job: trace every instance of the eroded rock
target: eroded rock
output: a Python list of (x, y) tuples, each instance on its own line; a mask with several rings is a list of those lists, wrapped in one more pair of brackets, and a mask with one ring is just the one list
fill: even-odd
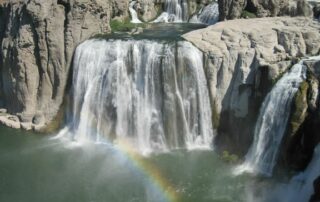
[[(122, 18), (127, 17), (128, 1), (124, 0), (113, 0), (109, 1), (99, 0), (52, 0), (42, 1), (38, 0), (24, 1), (17, 1), (7, 0), (0, 3), (0, 43), (2, 44), (0, 53), (0, 69), (1, 73), (0, 84), (1, 107), (6, 108), (9, 114), (18, 115), (22, 123), (30, 123), (34, 120), (36, 115), (44, 117), (44, 125), (52, 120), (56, 115), (62, 102), (65, 91), (74, 48), (82, 41), (97, 33), (104, 33), (110, 31), (109, 22), (111, 18)], [(29, 129), (29, 126), (24, 127)]]
[[(320, 25), (316, 22), (308, 18), (299, 17), (295, 18), (285, 17), (277, 18), (243, 19), (222, 22), (204, 29), (191, 32), (184, 35), (183, 37), (192, 43), (205, 53), (205, 59), (207, 76), (211, 99), (211, 104), (215, 115), (214, 120), (219, 128), (218, 136), (216, 139), (220, 145), (228, 145), (228, 149), (245, 154), (252, 141), (253, 129), (259, 109), (264, 97), (278, 77), (296, 62), (296, 58), (319, 53), (319, 43), (315, 44), (309, 41), (319, 40), (320, 36), (319, 31)], [(306, 44), (313, 44), (312, 48)]]

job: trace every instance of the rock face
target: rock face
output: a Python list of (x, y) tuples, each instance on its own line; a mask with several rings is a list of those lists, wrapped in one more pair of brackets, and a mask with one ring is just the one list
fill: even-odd
[(161, 5), (161, 1), (159, 0), (137, 0), (139, 17), (143, 20), (143, 21), (148, 22), (156, 18), (162, 8)]
[(319, 72), (320, 66), (320, 62), (310, 61), (305, 61), (305, 65), (308, 67), (307, 72), (307, 78), (303, 85), (301, 85), (299, 91), (296, 95), (294, 104), (292, 108), (292, 113), (287, 133), (284, 140), (284, 145), (282, 148), (282, 157), (284, 161), (288, 165), (293, 168), (297, 170), (303, 170), (307, 165), (311, 159), (314, 149), (320, 141), (320, 133), (318, 129), (320, 122), (319, 90), (319, 85), (320, 77)]
[(319, 53), (320, 45), (317, 41), (320, 39), (319, 24), (307, 18), (298, 17), (300, 18), (280, 17), (282, 18), (248, 19), (232, 20), (214, 25), (204, 29), (191, 32), (184, 35), (183, 37), (192, 43), (205, 53), (205, 58), (207, 77), (211, 98), (211, 103), (213, 110), (213, 119), (218, 129), (218, 135), (215, 139), (219, 145), (226, 145), (226, 149), (243, 154), (246, 153), (252, 141), (253, 129), (259, 109), (264, 97), (278, 77), (289, 67), (291, 67), (295, 58), (310, 55), (315, 55)]
[[(29, 130), (33, 127), (39, 129), (45, 126), (48, 122), (54, 118), (63, 100), (71, 61), (74, 49), (77, 44), (96, 33), (107, 32), (110, 30), (109, 23), (110, 18), (127, 15), (128, 2), (124, 0), (102, 1), (104, 0), (50, 0), (42, 1), (38, 0), (24, 1), (15, 1), (10, 0), (0, 3), (0, 41), (1, 47), (0, 51), (1, 91), (0, 96), (2, 108), (6, 108), (10, 116), (1, 116), (0, 121), (6, 124), (13, 125), (17, 128), (22, 127)], [(11, 115), (18, 116), (19, 120), (11, 118)]]
[(250, 12), (258, 17), (283, 16), (283, 15), (298, 16), (312, 16), (312, 10), (309, 4), (304, 0), (219, 0), (220, 20), (233, 19), (241, 17), (244, 10)]
[(311, 197), (309, 201), (310, 202), (319, 202), (320, 200), (320, 176), (314, 181), (313, 186), (314, 190), (314, 194)]

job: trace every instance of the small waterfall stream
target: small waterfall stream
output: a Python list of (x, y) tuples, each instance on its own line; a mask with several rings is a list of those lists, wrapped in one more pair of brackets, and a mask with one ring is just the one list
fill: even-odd
[(275, 184), (271, 187), (267, 188), (263, 196), (261, 201), (266, 202), (309, 202), (311, 198), (315, 191), (313, 186), (314, 182), (320, 175), (320, 143), (314, 150), (313, 156), (310, 162), (305, 170), (299, 173), (294, 176), (288, 181)]
[(292, 101), (301, 83), (306, 78), (306, 69), (302, 61), (293, 66), (291, 70), (285, 74), (276, 84), (270, 93), (266, 97), (264, 101), (255, 127), (254, 136), (254, 141), (247, 155), (244, 163), (240, 167), (236, 168), (236, 174), (244, 172), (252, 172), (262, 174), (267, 176), (271, 176), (277, 160), (278, 152), (287, 124), (290, 114)]
[(177, 148), (187, 148), (210, 147), (212, 142), (213, 134), (210, 105), (207, 85), (202, 62), (203, 53), (187, 42), (159, 42), (144, 40), (137, 41), (133, 40), (126, 41), (120, 40), (89, 40), (78, 46), (74, 57), (73, 94), (73, 117), (68, 129), (63, 132), (77, 141), (102, 141), (107, 140), (116, 142), (125, 140), (134, 146), (140, 153), (147, 154), (153, 151), (164, 151)]
[(196, 14), (191, 18), (189, 22), (194, 23), (201, 23), (205, 24), (210, 25), (217, 23), (219, 19), (219, 7), (218, 3), (214, 2), (204, 7)]
[(293, 177), (288, 185), (282, 190), (280, 195), (277, 196), (281, 199), (278, 199), (284, 202), (308, 202), (311, 196), (314, 192), (313, 185), (314, 180), (318, 177), (320, 176), (320, 145), (318, 145), (315, 150), (311, 161), (305, 171)]
[(155, 23), (162, 22), (185, 22), (187, 21), (189, 16), (188, 11), (188, 1), (186, 0), (166, 0), (165, 3), (165, 11), (154, 21)]
[(135, 6), (137, 2), (135, 1), (131, 1), (133, 2), (130, 2), (129, 6), (129, 10), (131, 17), (132, 18), (131, 23), (143, 23), (139, 20), (138, 15), (134, 7)]

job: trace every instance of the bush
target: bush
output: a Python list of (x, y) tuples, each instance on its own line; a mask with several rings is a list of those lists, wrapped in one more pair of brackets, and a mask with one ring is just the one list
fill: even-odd
[(257, 16), (255, 14), (245, 10), (243, 11), (242, 12), (241, 17), (244, 18), (256, 18)]
[(238, 162), (239, 161), (239, 157), (237, 155), (233, 154), (231, 154), (227, 151), (223, 151), (221, 158), (222, 160), (228, 162), (226, 163), (230, 163), (234, 164)]

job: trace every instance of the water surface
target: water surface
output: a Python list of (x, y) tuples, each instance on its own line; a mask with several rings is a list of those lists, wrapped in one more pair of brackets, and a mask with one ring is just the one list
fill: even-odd
[[(146, 157), (139, 156), (138, 159), (119, 149), (106, 145), (91, 144), (73, 147), (70, 143), (59, 140), (52, 140), (48, 137), (1, 127), (0, 132), (0, 201), (13, 202), (73, 202), (98, 202), (102, 201), (119, 202), (169, 201), (170, 197), (166, 197), (169, 191), (173, 189), (176, 201), (191, 202), (199, 201), (224, 202), (242, 202), (256, 201), (263, 187), (270, 184), (268, 180), (258, 179), (244, 175), (235, 177), (231, 174), (233, 166), (224, 162), (212, 151), (193, 151), (179, 150), (168, 153), (156, 154)], [(158, 183), (162, 181), (167, 183)]]

